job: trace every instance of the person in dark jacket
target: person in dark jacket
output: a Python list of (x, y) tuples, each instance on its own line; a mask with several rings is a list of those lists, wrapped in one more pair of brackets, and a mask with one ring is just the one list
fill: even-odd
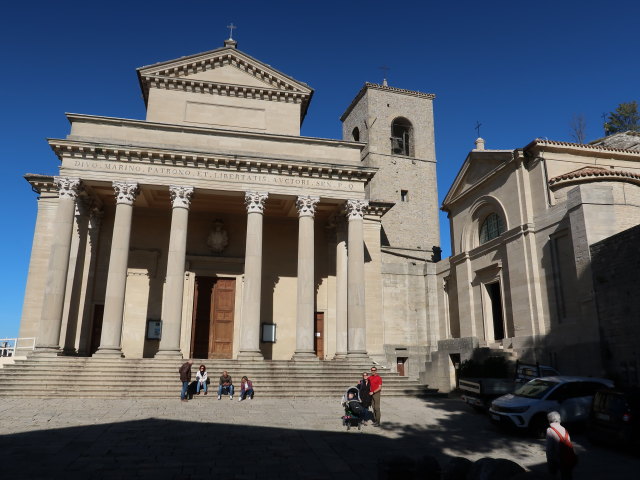
[(190, 359), (182, 365), (179, 370), (180, 378), (182, 384), (181, 397), (181, 401), (188, 402), (187, 396), (187, 392), (189, 384), (191, 380), (191, 367), (193, 363), (193, 359)]
[(234, 388), (231, 377), (225, 369), (220, 377), (219, 381), (218, 394), (218, 400), (220, 400), (223, 393), (224, 392), (228, 393), (231, 400), (233, 400)]
[(362, 378), (359, 382), (357, 386), (362, 405), (366, 411), (365, 421), (365, 425), (368, 425), (366, 421), (369, 414), (369, 409), (371, 405), (371, 398), (370, 391), (369, 376), (367, 372), (362, 373)]

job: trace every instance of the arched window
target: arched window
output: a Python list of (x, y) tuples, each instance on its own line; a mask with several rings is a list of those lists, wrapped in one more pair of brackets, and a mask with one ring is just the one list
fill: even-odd
[(399, 155), (412, 156), (414, 155), (413, 146), (413, 130), (411, 122), (405, 118), (401, 117), (397, 117), (391, 124), (391, 150), (392, 154)]
[(480, 228), (480, 244), (483, 244), (495, 238), (496, 238), (504, 232), (504, 223), (501, 217), (495, 213), (490, 213), (485, 219)]
[(352, 135), (353, 141), (359, 142), (360, 140), (360, 133), (358, 127), (355, 127), (352, 131)]

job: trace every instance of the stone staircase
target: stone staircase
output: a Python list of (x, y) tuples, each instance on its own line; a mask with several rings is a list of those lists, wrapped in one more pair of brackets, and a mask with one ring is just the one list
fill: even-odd
[[(30, 357), (25, 359), (16, 359), (14, 364), (6, 364), (0, 370), (0, 397), (60, 397), (117, 398), (128, 397), (175, 398), (179, 396), (180, 386), (178, 369), (184, 360), (148, 359), (119, 359), (60, 357)], [(220, 374), (224, 370), (228, 371), (238, 389), (241, 377), (245, 375), (252, 380), (257, 396), (272, 397), (282, 397), (323, 396), (339, 398), (349, 386), (356, 385), (363, 371), (368, 371), (372, 364), (368, 362), (325, 361), (315, 362), (219, 360), (195, 360), (192, 369), (192, 381), (200, 364), (205, 363), (211, 379), (209, 398), (215, 392)], [(423, 384), (378, 366), (378, 372), (383, 378), (383, 396), (418, 396), (433, 393)]]

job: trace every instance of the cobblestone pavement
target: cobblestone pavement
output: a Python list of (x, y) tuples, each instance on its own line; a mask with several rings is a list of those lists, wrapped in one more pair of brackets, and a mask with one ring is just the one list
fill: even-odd
[[(474, 460), (489, 456), (510, 459), (535, 472), (545, 472), (543, 441), (501, 432), (489, 424), (488, 417), (471, 412), (460, 400), (436, 397), (427, 399), (382, 397), (382, 428), (367, 426), (360, 432), (353, 429), (347, 432), (341, 423), (342, 410), (338, 399), (322, 398), (264, 399), (257, 396), (253, 401), (217, 400), (215, 396), (197, 397), (189, 402), (149, 399), (106, 400), (77, 398), (59, 399), (0, 398), (0, 478), (27, 479), (101, 479), (175, 479), (226, 478), (245, 479), (294, 478), (298, 479), (375, 478), (389, 459), (405, 456), (418, 461), (425, 455), (432, 455), (443, 465), (451, 456), (462, 456)], [(592, 447), (580, 433), (572, 435), (581, 460), (575, 472), (575, 479), (633, 479), (640, 468), (640, 459), (608, 449)]]

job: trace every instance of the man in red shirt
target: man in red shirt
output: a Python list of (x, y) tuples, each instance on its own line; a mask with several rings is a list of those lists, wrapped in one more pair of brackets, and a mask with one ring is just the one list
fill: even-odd
[(370, 369), (371, 373), (369, 376), (370, 390), (369, 394), (371, 395), (374, 420), (373, 427), (380, 427), (381, 412), (380, 414), (380, 394), (382, 386), (382, 379), (377, 373), (377, 369), (375, 366)]

